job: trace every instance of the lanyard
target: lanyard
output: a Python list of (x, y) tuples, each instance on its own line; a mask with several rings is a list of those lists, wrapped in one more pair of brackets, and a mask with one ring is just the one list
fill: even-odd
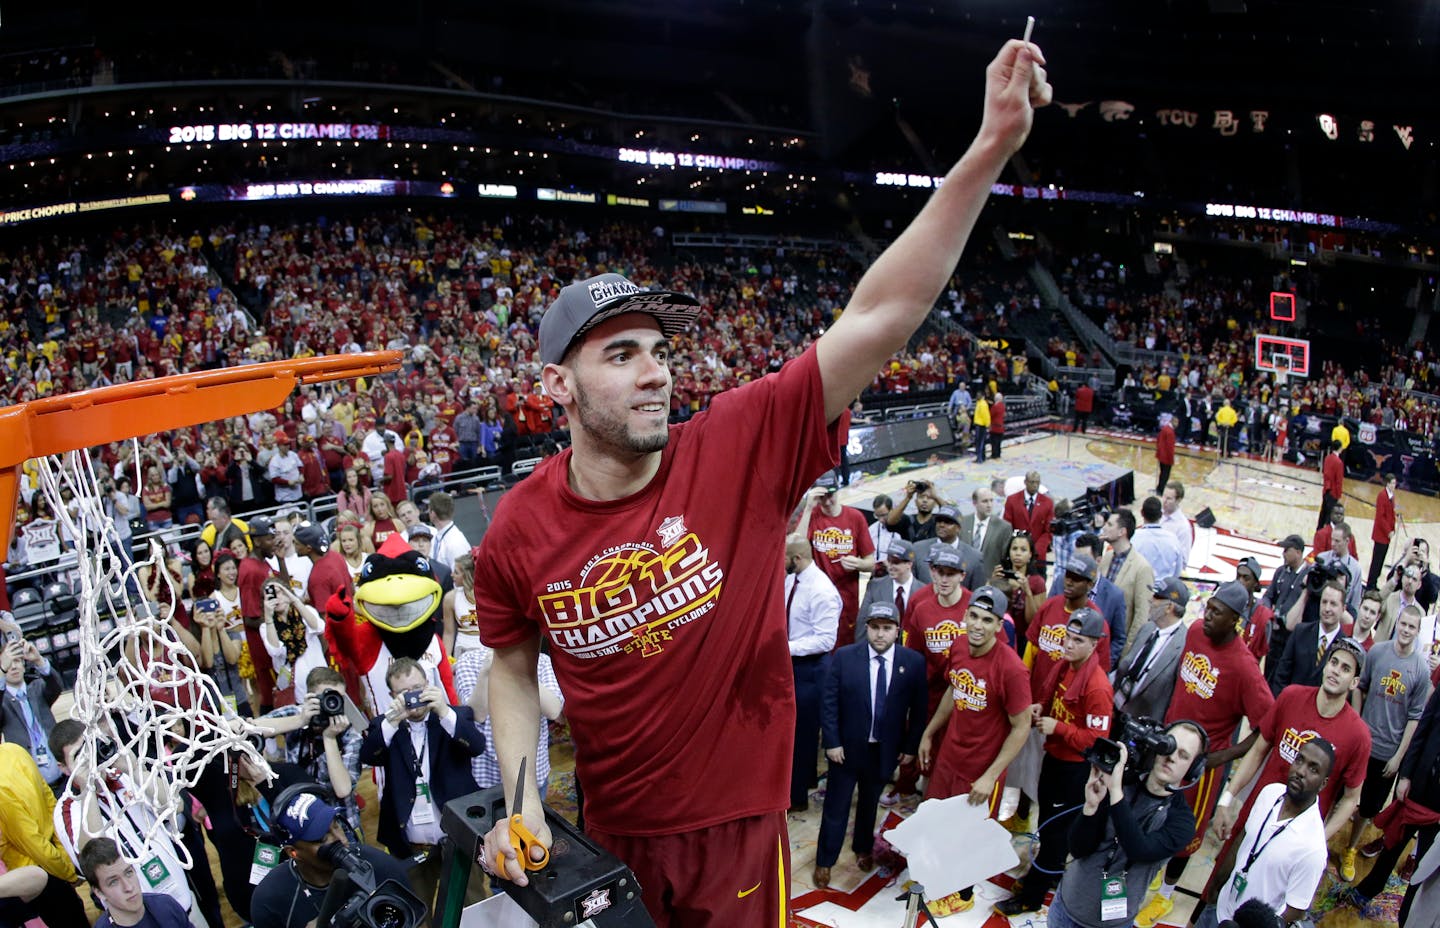
[[(424, 761), (428, 750), (428, 724), (421, 722), (422, 740), (414, 761), (414, 774), (417, 782), (425, 779), (423, 772)], [(413, 735), (407, 730), (406, 735), (410, 740), (414, 751)]]
[(1272, 841), (1286, 830), (1295, 819), (1288, 820), (1266, 839), (1263, 844), (1259, 842), (1260, 836), (1268, 825), (1272, 814), (1277, 813), (1286, 796), (1282, 794), (1277, 800), (1272, 809), (1268, 811), (1256, 836), (1256, 843), (1252, 847), (1245, 864), (1241, 871), (1243, 875), (1248, 875), (1248, 871)]

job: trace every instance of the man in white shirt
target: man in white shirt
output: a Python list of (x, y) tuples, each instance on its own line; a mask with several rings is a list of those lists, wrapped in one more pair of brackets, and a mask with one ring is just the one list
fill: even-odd
[(1152, 569), (1155, 580), (1181, 576), (1185, 568), (1188, 555), (1188, 547), (1182, 550), (1174, 534), (1166, 529), (1162, 523), (1162, 502), (1152, 496), (1145, 499), (1141, 506), (1142, 525), (1129, 540), (1132, 548), (1140, 552)]
[(276, 503), (296, 502), (302, 499), (303, 474), (301, 457), (293, 450), (288, 434), (281, 432), (276, 436), (277, 446), (266, 465), (266, 476), (274, 488)]
[(1182, 483), (1171, 480), (1167, 485), (1162, 495), (1162, 516), (1160, 524), (1172, 533), (1176, 539), (1182, 556), (1182, 564), (1187, 563), (1194, 538), (1194, 528), (1181, 506), (1186, 491)]
[(785, 597), (790, 649), (796, 697), (796, 734), (794, 742), (791, 785), (791, 812), (802, 812), (808, 809), (808, 793), (818, 783), (817, 766), (820, 731), (820, 698), (825, 658), (835, 646), (840, 620), (841, 598), (832, 581), (814, 562), (809, 539), (800, 535), (792, 535), (786, 542)]
[[(881, 494), (876, 496), (872, 502), (872, 512), (874, 520), (868, 528), (877, 556), (875, 569), (872, 575), (872, 581), (884, 576), (886, 567), (883, 557), (879, 556), (888, 551), (891, 539), (904, 538), (885, 522), (894, 505), (893, 499), (889, 495)], [(857, 629), (857, 634), (864, 636), (863, 626)]]
[(431, 549), (431, 560), (444, 565), (453, 572), (455, 558), (470, 552), (471, 544), (458, 526), (453, 521), (455, 509), (453, 496), (444, 491), (438, 491), (431, 494), (427, 499), (430, 521), (434, 529), (434, 539)]
[(1326, 868), (1327, 853), (1325, 827), (1317, 801), (1334, 765), (1335, 749), (1326, 739), (1317, 737), (1300, 746), (1285, 784), (1274, 783), (1260, 789), (1242, 831), (1230, 844), (1231, 852), (1217, 864), (1205, 910), (1199, 916), (1196, 928), (1216, 928), (1219, 922), (1229, 920), (1245, 901), (1258, 898), (1290, 924), (1306, 914)]

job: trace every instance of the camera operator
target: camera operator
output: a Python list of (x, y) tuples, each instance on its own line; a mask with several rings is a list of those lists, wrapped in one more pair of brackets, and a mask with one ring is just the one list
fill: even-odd
[(1340, 618), (1347, 626), (1352, 625), (1357, 614), (1360, 597), (1358, 593), (1354, 596), (1354, 606), (1350, 606), (1351, 592), (1349, 585), (1356, 578), (1333, 560), (1322, 557), (1305, 571), (1304, 582), (1300, 595), (1286, 616), (1284, 624), (1287, 632), (1292, 634), (1304, 624), (1321, 621), (1322, 594), (1327, 587), (1335, 586), (1341, 594), (1340, 606), (1342, 613)]
[(353, 786), (359, 782), (361, 734), (354, 730), (346, 715), (344, 679), (339, 672), (324, 666), (311, 669), (306, 678), (306, 693), (303, 703), (282, 707), (256, 720), (256, 725), (274, 735), (285, 735), (284, 756), (286, 762), (302, 767), (309, 778), (327, 786), (342, 804), (345, 817), (353, 829), (360, 830), (361, 820)]
[(1205, 738), (1196, 724), (1180, 720), (1164, 730), (1174, 749), (1163, 755), (1138, 758), (1140, 767), (1132, 774), (1126, 768), (1128, 753), (1125, 743), (1117, 744), (1120, 759), (1108, 773), (1092, 762), (1081, 815), (1070, 825), (1069, 846), (1073, 859), (1054, 895), (1047, 915), (1051, 928), (1066, 928), (1071, 924), (1093, 928), (1117, 928), (1133, 924), (1149, 884), (1165, 860), (1185, 846), (1195, 830), (1195, 821), (1181, 786), (1204, 751)]
[(1440, 597), (1440, 576), (1431, 571), (1429, 565), (1429, 544), (1425, 539), (1417, 537), (1413, 539), (1400, 562), (1390, 568), (1385, 582), (1380, 589), (1387, 597), (1402, 585), (1402, 577), (1405, 570), (1412, 567), (1420, 571), (1420, 582), (1413, 595), (1425, 612), (1429, 613)]
[[(1290, 534), (1281, 541), (1282, 555), (1282, 564), (1276, 571), (1260, 600), (1261, 604), (1270, 608), (1276, 618), (1271, 624), (1268, 652), (1278, 655), (1283, 653), (1290, 631), (1287, 621), (1291, 610), (1303, 592), (1309, 568), (1304, 559), (1305, 541), (1297, 534)], [(1279, 661), (1266, 661), (1264, 671), (1267, 682), (1272, 680)]]
[(276, 814), (275, 830), (284, 843), (282, 850), (286, 860), (268, 873), (254, 890), (251, 903), (251, 918), (254, 928), (307, 928), (316, 924), (328, 889), (338, 868), (331, 853), (327, 853), (331, 845), (351, 846), (358, 855), (373, 868), (376, 885), (392, 880), (407, 888), (409, 884), (402, 864), (374, 847), (351, 843), (342, 825), (338, 809), (322, 800), (314, 793), (303, 792), (291, 798)]

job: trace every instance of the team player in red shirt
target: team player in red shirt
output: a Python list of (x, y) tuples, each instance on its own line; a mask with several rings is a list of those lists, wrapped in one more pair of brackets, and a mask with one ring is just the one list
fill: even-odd
[(838, 497), (838, 483), (833, 474), (827, 474), (818, 487), (808, 494), (797, 532), (810, 540), (815, 564), (823, 570), (841, 594), (842, 607), (836, 641), (841, 644), (855, 641), (859, 601), (859, 573), (873, 571), (875, 566), (875, 546), (864, 516), (859, 510), (841, 504)]
[[(572, 447), (548, 459), (503, 499), (476, 557), (477, 618), (482, 637), (494, 649), (489, 704), (502, 783), (511, 790), (539, 723), (537, 660), (543, 633), (567, 699), (590, 835), (633, 869), (657, 926), (783, 926), (788, 922), (788, 786), (792, 729), (773, 720), (794, 716), (779, 557), (790, 510), (815, 478), (836, 465), (851, 402), (924, 320), (948, 281), (992, 185), (1029, 130), (1034, 108), (1051, 97), (1037, 47), (1011, 40), (988, 69), (984, 114), (978, 138), (912, 223), (862, 277), (845, 310), (819, 340), (780, 371), (713, 397), (709, 408), (680, 425), (667, 426), (671, 388), (669, 343), (700, 311), (695, 299), (664, 291), (646, 291), (612, 273), (567, 285), (542, 317), (539, 342), (544, 388), (570, 419)], [(485, 836), (486, 867), (504, 854), (503, 876), (528, 884), (504, 822)], [(526, 825), (537, 837), (536, 859), (552, 841), (533, 780), (523, 782)]]
[[(1098, 566), (1091, 556), (1082, 553), (1074, 555), (1066, 567), (1061, 594), (1047, 599), (1027, 628), (1026, 634), (1029, 644), (1025, 652), (1025, 663), (1033, 668), (1039, 665), (1049, 666), (1062, 661), (1068, 626), (1075, 611), (1083, 607), (1099, 610), (1098, 606), (1089, 597), (1098, 572)], [(1104, 670), (1109, 671), (1110, 636), (1107, 625), (1102, 641), (1100, 661)], [(1035, 672), (1043, 676), (1044, 669)]]
[[(920, 765), (931, 772), (926, 793), (930, 800), (965, 794), (972, 805), (988, 804), (990, 817), (996, 816), (1007, 767), (1025, 744), (1031, 725), (1029, 672), (1014, 650), (998, 640), (1008, 599), (1002, 591), (990, 585), (976, 590), (965, 617), (965, 640), (950, 649), (944, 678), (948, 683), (947, 698), (941, 700), (922, 736), (919, 749)], [(940, 917), (973, 907), (973, 887), (930, 902), (931, 913)]]
[[(1257, 662), (1238, 633), (1250, 599), (1247, 589), (1238, 582), (1222, 584), (1206, 603), (1202, 621), (1192, 624), (1185, 632), (1185, 643), (1177, 669), (1174, 689), (1164, 721), (1167, 725), (1180, 720), (1193, 720), (1208, 736), (1208, 749), (1204, 774), (1187, 792), (1187, 800), (1196, 821), (1195, 835), (1186, 847), (1168, 862), (1159, 891), (1137, 913), (1136, 924), (1150, 927), (1173, 909), (1173, 895), (1190, 858), (1200, 847), (1231, 762), (1245, 755), (1258, 738), (1257, 729), (1274, 703)], [(1236, 745), (1233, 738), (1242, 719), (1248, 718), (1253, 731)]]

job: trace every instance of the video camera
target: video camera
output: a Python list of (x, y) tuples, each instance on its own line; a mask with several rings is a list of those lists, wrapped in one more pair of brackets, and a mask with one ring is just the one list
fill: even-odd
[(1130, 716), (1117, 711), (1112, 729), (1117, 739), (1098, 738), (1092, 747), (1083, 752), (1085, 759), (1106, 774), (1113, 773), (1120, 760), (1120, 744), (1124, 743), (1130, 760), (1124, 771), (1127, 781), (1138, 781), (1153, 765), (1156, 759), (1173, 753), (1177, 747), (1175, 739), (1161, 722), (1142, 716)]
[(322, 845), (317, 852), (321, 859), (335, 868), (335, 874), (315, 923), (340, 928), (417, 928), (425, 920), (426, 908), (419, 898), (403, 886), (392, 880), (376, 886), (373, 868), (355, 846), (335, 842)]
[(1328, 582), (1344, 578), (1348, 581), (1348, 575), (1340, 564), (1317, 559), (1306, 573), (1305, 587), (1310, 596), (1318, 596)]
[(1107, 519), (1112, 511), (1108, 501), (1099, 491), (1089, 489), (1081, 502), (1074, 504), (1070, 512), (1063, 516), (1055, 516), (1051, 524), (1051, 531), (1054, 536), (1061, 536), (1095, 531), (1095, 518)]
[(322, 690), (317, 694), (318, 710), (309, 723), (310, 728), (317, 731), (322, 731), (329, 726), (333, 718), (345, 715), (346, 711), (345, 698), (342, 692), (335, 690)]

